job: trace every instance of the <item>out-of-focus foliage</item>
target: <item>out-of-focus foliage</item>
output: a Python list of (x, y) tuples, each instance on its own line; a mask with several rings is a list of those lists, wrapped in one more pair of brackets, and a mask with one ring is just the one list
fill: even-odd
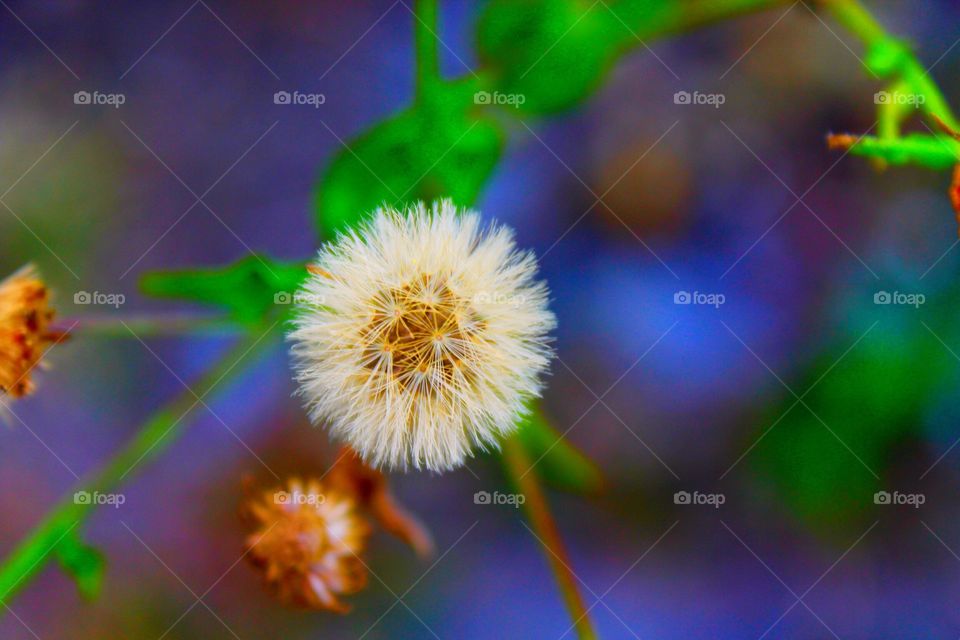
[[(0, 170), (3, 198), (0, 208), (0, 233), (12, 240), (20, 261), (46, 251), (37, 236), (49, 245), (53, 239), (63, 239), (56, 243), (58, 257), (75, 270), (85, 263), (87, 247), (94, 242), (97, 233), (103, 233), (103, 226), (116, 221), (117, 199), (125, 168), (117, 150), (103, 136), (85, 133), (79, 123), (73, 126), (47, 118), (44, 114), (22, 113), (20, 109), (6, 107), (0, 113)], [(30, 163), (43, 153), (43, 162), (37, 167), (31, 167)], [(15, 98), (4, 95), (0, 103), (16, 103)]]
[(83, 597), (89, 600), (93, 600), (99, 595), (103, 580), (106, 563), (105, 557), (99, 550), (84, 543), (75, 531), (72, 531), (57, 543), (55, 550), (56, 557), (64, 571), (75, 580), (78, 590)]
[(141, 288), (146, 295), (162, 298), (185, 300), (218, 307), (227, 312), (233, 320), (243, 323), (258, 323), (278, 310), (289, 309), (295, 293), (308, 274), (303, 263), (281, 263), (259, 255), (250, 255), (227, 267), (207, 269), (193, 269), (173, 271), (159, 271), (146, 274), (141, 281)]
[(462, 206), (473, 204), (500, 157), (505, 139), (497, 123), (481, 115), (474, 102), (475, 82), (462, 81), (440, 85), (429, 101), (422, 101), (366, 131), (339, 152), (325, 171), (318, 185), (315, 198), (316, 220), (323, 236), (327, 238), (352, 226), (382, 204), (399, 207), (409, 203), (447, 197)]
[(615, 16), (601, 4), (590, 5), (574, 0), (540, 0), (532, 1), (496, 0), (488, 5), (479, 22), (477, 37), (481, 59), (493, 75), (493, 85), (500, 93), (524, 96), (520, 108), (530, 113), (545, 114), (569, 108), (584, 100), (600, 83), (605, 72), (611, 66), (620, 42), (628, 32)]
[(556, 488), (579, 493), (595, 492), (601, 489), (603, 482), (601, 473), (594, 463), (568, 442), (563, 436), (550, 426), (549, 421), (535, 406), (519, 428), (519, 437), (535, 464), (535, 470), (547, 483)]
[[(642, 44), (640, 40), (670, 31), (692, 18), (687, 7), (665, 0), (624, 0), (590, 5), (576, 0), (495, 0), (486, 5), (480, 17), (476, 36), (483, 67), (457, 81), (435, 83), (406, 110), (368, 129), (346, 144), (327, 167), (317, 183), (314, 208), (318, 227), (325, 238), (350, 227), (381, 204), (400, 206), (412, 202), (450, 196), (459, 205), (472, 205), (500, 158), (504, 143), (503, 130), (483, 112), (496, 104), (489, 97), (504, 94), (514, 108), (502, 110), (508, 115), (520, 113), (551, 114), (580, 104), (597, 89), (619, 53)], [(744, 6), (762, 4), (759, 0), (749, 0)]]
[[(884, 488), (885, 474), (897, 446), (918, 435), (923, 412), (947, 372), (957, 363), (932, 332), (948, 341), (950, 336), (957, 337), (957, 328), (943, 322), (926, 328), (915, 318), (905, 317), (918, 311), (909, 307), (900, 309), (888, 308), (892, 315), (882, 319), (863, 337), (870, 325), (861, 327), (858, 334), (848, 333), (813, 361), (803, 376), (787, 383), (801, 396), (812, 387), (801, 404), (790, 394), (758, 424), (760, 431), (753, 434), (754, 439), (775, 424), (750, 455), (761, 474), (769, 478), (785, 505), (815, 529), (836, 534), (839, 524), (859, 525), (873, 503), (873, 493)], [(950, 309), (956, 306), (955, 294), (927, 302), (925, 311), (935, 318), (950, 318)]]

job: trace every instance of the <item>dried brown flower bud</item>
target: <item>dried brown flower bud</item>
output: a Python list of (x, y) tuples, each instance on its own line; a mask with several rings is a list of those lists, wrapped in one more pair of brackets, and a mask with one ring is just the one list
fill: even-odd
[(37, 276), (34, 268), (28, 265), (0, 283), (0, 396), (5, 395), (17, 399), (32, 393), (35, 387), (31, 373), (49, 348), (66, 337), (66, 333), (50, 329), (56, 312), (49, 305), (49, 291), (44, 282)]
[(297, 606), (347, 613), (349, 606), (340, 600), (340, 596), (356, 593), (366, 585), (367, 571), (359, 555), (363, 551), (370, 529), (366, 521), (356, 513), (354, 500), (347, 494), (329, 489), (317, 480), (300, 481), (296, 478), (288, 480), (285, 489), (267, 491), (251, 497), (244, 512), (257, 528), (248, 536), (246, 544), (250, 561), (263, 572), (268, 588), (283, 602)]

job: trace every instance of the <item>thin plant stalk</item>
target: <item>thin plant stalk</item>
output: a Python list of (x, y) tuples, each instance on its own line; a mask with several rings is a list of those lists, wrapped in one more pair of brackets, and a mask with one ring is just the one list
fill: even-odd
[(549, 563), (578, 636), (582, 640), (595, 640), (597, 636), (589, 616), (589, 612), (577, 585), (577, 579), (572, 570), (569, 558), (535, 470), (534, 465), (523, 444), (517, 437), (511, 437), (504, 445), (503, 457), (509, 474), (516, 487), (525, 497), (524, 510), (541, 545), (546, 550), (545, 557)]
[(437, 34), (438, 22), (438, 9), (437, 0), (417, 0), (414, 8), (415, 28), (416, 75), (416, 94), (419, 101), (430, 101), (434, 94), (437, 86), (440, 82)]
[(117, 490), (130, 476), (164, 452), (184, 431), (204, 398), (222, 384), (238, 377), (247, 368), (240, 363), (273, 342), (273, 328), (264, 332), (249, 332), (239, 341), (198, 381), (152, 415), (125, 446), (101, 469), (73, 488), (9, 555), (0, 566), (0, 603), (5, 604), (37, 574), (41, 571), (54, 554), (56, 547), (90, 516), (96, 506), (89, 501), (77, 503), (74, 499), (74, 493), (79, 491), (107, 493)]
[(171, 314), (149, 314), (122, 316), (118, 315), (88, 316), (61, 319), (57, 324), (58, 328), (68, 329), (72, 335), (123, 338), (158, 336), (223, 335), (235, 335), (248, 331), (249, 327), (236, 322), (227, 317), (208, 314), (204, 315), (177, 313)]

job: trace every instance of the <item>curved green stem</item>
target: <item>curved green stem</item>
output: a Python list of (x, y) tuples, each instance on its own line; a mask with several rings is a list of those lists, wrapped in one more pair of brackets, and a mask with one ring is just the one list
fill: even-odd
[(535, 464), (531, 459), (519, 438), (513, 437), (504, 443), (503, 457), (512, 480), (520, 492), (525, 496), (524, 509), (533, 527), (533, 531), (541, 544), (547, 552), (545, 555), (550, 565), (578, 635), (581, 640), (592, 640), (597, 638), (585, 604), (577, 585), (577, 579), (571, 568), (569, 558), (534, 469)]
[[(678, 2), (671, 5), (675, 13), (660, 29), (656, 35), (663, 36), (682, 33), (723, 21), (741, 16), (791, 4), (793, 0), (689, 0), (685, 2)], [(626, 4), (631, 0), (623, 0)]]
[(416, 82), (416, 94), (419, 101), (430, 101), (436, 92), (436, 88), (440, 82), (437, 33), (438, 13), (437, 0), (416, 0), (414, 13), (415, 19)]
[(94, 316), (84, 316), (73, 318), (64, 318), (57, 323), (58, 328), (69, 329), (71, 334), (122, 338), (156, 336), (174, 336), (204, 334), (225, 335), (234, 335), (247, 331), (248, 327), (234, 321), (229, 317), (220, 315), (176, 314), (145, 314), (125, 316), (114, 315)]
[(849, 32), (857, 37), (868, 47), (876, 43), (889, 38), (887, 32), (871, 13), (857, 0), (823, 0), (824, 5), (841, 25)]
[(6, 603), (38, 573), (54, 555), (54, 551), (61, 542), (90, 516), (96, 505), (74, 499), (75, 492), (106, 493), (113, 491), (144, 464), (157, 457), (181, 435), (198, 406), (202, 405), (203, 399), (224, 382), (235, 378), (247, 368), (240, 363), (253, 353), (261, 351), (272, 342), (273, 326), (263, 332), (249, 332), (198, 381), (150, 417), (131, 440), (100, 470), (74, 487), (7, 557), (0, 566), (0, 603)]
[(840, 25), (861, 40), (867, 51), (867, 66), (878, 76), (892, 77), (900, 87), (905, 82), (911, 93), (923, 97), (923, 102), (918, 105), (931, 119), (938, 118), (954, 129), (960, 129), (960, 125), (939, 87), (910, 49), (907, 44), (891, 35), (859, 0), (822, 0), (825, 7)]

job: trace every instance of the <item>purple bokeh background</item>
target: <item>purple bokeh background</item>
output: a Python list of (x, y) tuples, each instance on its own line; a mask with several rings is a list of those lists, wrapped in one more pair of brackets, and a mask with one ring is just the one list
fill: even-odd
[[(837, 35), (856, 52), (859, 46), (836, 27), (834, 35), (799, 4), (750, 50), (784, 11), (776, 10), (651, 45), (662, 62), (640, 47), (620, 60), (598, 93), (576, 111), (553, 119), (512, 119), (507, 152), (476, 206), (484, 215), (516, 227), (520, 244), (539, 253), (559, 320), (558, 354), (544, 404), (569, 439), (599, 461), (611, 488), (599, 499), (550, 494), (588, 604), (602, 638), (760, 638), (809, 638), (934, 638), (957, 637), (960, 627), (960, 563), (945, 546), (960, 550), (954, 455), (927, 490), (944, 498), (921, 516), (944, 545), (917, 520), (884, 519), (845, 557), (856, 537), (826, 539), (807, 528), (743, 465), (716, 481), (764, 426), (753, 421), (788, 393), (738, 338), (788, 383), (820, 346), (870, 326), (845, 296), (883, 281), (915, 281), (955, 240), (955, 222), (944, 192), (947, 177), (911, 168), (876, 174), (866, 161), (827, 152), (822, 137), (830, 130), (864, 131), (874, 122), (873, 83)], [(153, 269), (226, 264), (254, 249), (282, 259), (304, 259), (318, 246), (309, 206), (317, 177), (343, 142), (408, 104), (412, 94), (412, 15), (402, 2), (75, 2), (10, 3), (0, 16), (0, 193), (29, 171), (3, 198), (13, 212), (0, 209), (0, 271), (35, 261), (56, 290), (65, 317), (91, 312), (70, 302), (78, 290), (123, 293), (127, 299), (118, 316), (180, 308), (138, 295), (137, 275)], [(98, 511), (84, 533), (110, 560), (104, 590), (97, 602), (85, 603), (63, 572), (51, 565), (16, 598), (0, 622), (0, 639), (159, 638), (189, 608), (166, 638), (231, 638), (232, 634), (195, 596), (203, 600), (240, 638), (428, 638), (508, 638), (560, 638), (570, 623), (538, 543), (515, 509), (473, 504), (474, 491), (505, 489), (496, 456), (484, 455), (452, 475), (397, 475), (394, 489), (430, 526), (444, 555), (434, 568), (382, 533), (374, 538), (368, 563), (376, 573), (348, 616), (289, 611), (265, 596), (255, 572), (239, 560), (245, 533), (237, 517), (243, 475), (322, 474), (336, 452), (323, 431), (309, 429), (293, 393), (287, 354), (278, 344), (248, 374), (209, 401), (182, 438), (123, 487), (127, 504)], [(16, 407), (21, 420), (0, 431), (0, 552), (7, 553), (82, 476), (98, 468), (152, 412), (197, 377), (231, 342), (227, 337), (148, 339), (89, 337), (55, 348), (39, 394)], [(886, 25), (917, 43), (918, 56), (930, 65), (955, 44), (960, 7), (948, 1), (868, 1)], [(448, 76), (477, 63), (472, 31), (483, 2), (442, 1), (442, 66)], [(931, 407), (927, 432), (934, 459), (957, 438), (960, 409), (948, 396)], [(724, 509), (678, 510), (673, 492), (706, 483), (729, 496)], [(723, 108), (676, 107), (673, 93), (697, 88), (727, 95)], [(676, 290), (723, 292), (729, 301), (719, 310), (674, 305)], [(321, 109), (272, 104), (275, 90), (324, 92)], [(74, 105), (79, 90), (123, 93), (128, 101), (118, 109)], [(931, 72), (956, 104), (957, 48)], [(926, 291), (947, 285), (959, 265), (949, 254), (923, 279)], [(592, 203), (632, 166), (606, 199), (615, 213)], [(803, 202), (773, 224), (814, 183)]]

